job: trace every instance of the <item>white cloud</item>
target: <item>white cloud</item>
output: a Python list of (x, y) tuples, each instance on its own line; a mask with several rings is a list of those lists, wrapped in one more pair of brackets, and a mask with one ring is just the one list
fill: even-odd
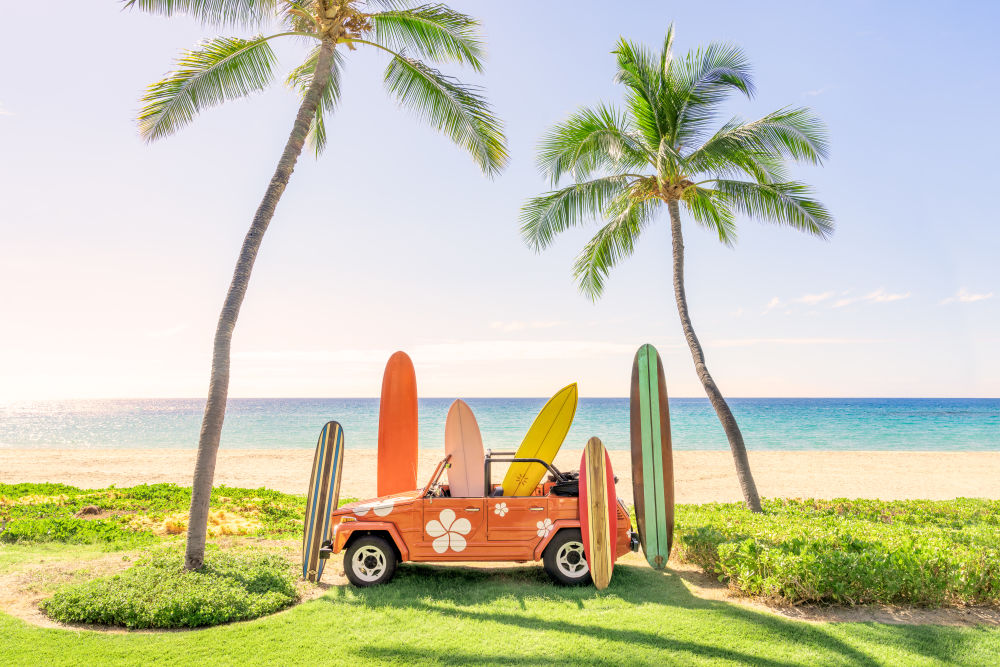
[(768, 303), (761, 315), (765, 315), (771, 311), (781, 306), (781, 301), (778, 296), (774, 296)]
[(10, 111), (5, 108), (3, 103), (1, 101), (0, 104), (0, 116), (11, 116), (15, 115), (14, 113)]
[(713, 348), (742, 347), (765, 344), (790, 345), (835, 345), (880, 343), (889, 341), (878, 339), (819, 337), (804, 337), (802, 338), (761, 338), (727, 339), (713, 340), (706, 343), (706, 347)]
[(558, 321), (533, 321), (529, 322), (519, 321), (495, 321), (490, 323), (490, 328), (507, 332), (512, 331), (519, 331), (529, 329), (543, 329), (555, 327), (565, 323)]
[(901, 293), (888, 293), (884, 288), (880, 288), (872, 292), (863, 296), (855, 297), (847, 297), (839, 299), (832, 304), (832, 308), (840, 308), (855, 303), (886, 303), (906, 299), (911, 296), (911, 292)]
[(822, 94), (828, 90), (828, 87), (825, 86), (818, 89), (807, 91), (803, 93), (804, 96), (808, 96), (812, 97), (814, 96), (818, 96)]
[(802, 303), (808, 305), (815, 305), (824, 301), (834, 296), (834, 291), (827, 291), (827, 292), (816, 294), (806, 294), (791, 300), (792, 303)]
[(959, 289), (956, 295), (946, 298), (939, 303), (942, 305), (958, 302), (963, 303), (971, 303), (986, 300), (991, 298), (994, 296), (994, 292), (984, 293), (971, 293), (964, 287)]
[[(536, 340), (522, 341), (488, 340), (489, 341), (445, 342), (415, 345), (408, 349), (408, 353), (417, 364), (449, 364), (453, 363), (572, 359), (581, 359), (634, 354), (637, 344), (632, 342), (627, 343), (569, 340), (542, 341)], [(282, 362), (383, 364), (394, 350), (387, 349), (321, 350), (253, 350), (234, 353), (233, 358), (254, 361), (278, 361)]]

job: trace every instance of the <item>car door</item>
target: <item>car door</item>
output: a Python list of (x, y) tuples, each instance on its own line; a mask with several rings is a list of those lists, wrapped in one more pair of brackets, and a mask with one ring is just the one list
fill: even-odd
[(486, 530), (484, 518), (485, 498), (424, 498), (423, 503), (423, 523), (420, 548), (417, 555), (421, 560), (460, 560), (474, 558), (486, 552)]
[(498, 541), (530, 543), (537, 542), (551, 524), (551, 519), (546, 525), (547, 513), (547, 501), (545, 497), (537, 496), (515, 497), (517, 496), (490, 497), (487, 501), (487, 539), (492, 542)]

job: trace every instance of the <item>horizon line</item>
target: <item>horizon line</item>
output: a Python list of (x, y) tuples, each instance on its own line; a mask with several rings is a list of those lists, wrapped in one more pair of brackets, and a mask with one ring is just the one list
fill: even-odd
[[(1000, 400), (1000, 396), (965, 396), (943, 395), (915, 396), (879, 396), (821, 395), (779, 396), (727, 396), (725, 400), (793, 400), (797, 399), (884, 400), (929, 400), (942, 399), (965, 400)], [(207, 396), (105, 396), (103, 397), (62, 397), (11, 399), (0, 399), (0, 405), (19, 402), (145, 400), (207, 400)], [(381, 396), (230, 396), (226, 400), (380, 400)], [(536, 400), (547, 400), (552, 396), (448, 396), (418, 396), (418, 399), (441, 400), (509, 400), (513, 399)], [(580, 400), (589, 399), (629, 399), (628, 395), (600, 395), (596, 396), (580, 396)], [(706, 395), (674, 395), (667, 398), (709, 400)]]

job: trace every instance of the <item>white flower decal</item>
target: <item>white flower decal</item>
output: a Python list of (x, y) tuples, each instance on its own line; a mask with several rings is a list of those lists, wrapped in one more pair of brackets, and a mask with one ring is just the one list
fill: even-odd
[(502, 517), (509, 511), (506, 502), (501, 502), (496, 504), (494, 509), (494, 513)]
[(537, 534), (540, 537), (545, 537), (552, 531), (553, 527), (552, 520), (549, 518), (545, 518), (544, 521), (540, 521), (536, 522)]
[(454, 511), (450, 509), (441, 510), (438, 520), (432, 520), (426, 524), (426, 531), (429, 536), (435, 538), (432, 545), (436, 553), (443, 553), (450, 548), (457, 552), (463, 551), (466, 547), (465, 535), (471, 531), (471, 522), (465, 518), (460, 518), (456, 520)]
[(353, 512), (359, 516), (363, 516), (372, 510), (376, 516), (385, 516), (391, 513), (395, 499), (390, 498), (379, 501), (364, 504), (354, 508)]

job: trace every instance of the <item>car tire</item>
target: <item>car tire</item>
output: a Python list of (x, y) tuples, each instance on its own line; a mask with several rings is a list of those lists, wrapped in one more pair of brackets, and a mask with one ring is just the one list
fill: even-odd
[(376, 536), (364, 536), (354, 541), (345, 552), (344, 559), (344, 569), (346, 577), (356, 587), (368, 587), (388, 582), (394, 575), (397, 563), (397, 556), (393, 545), (384, 538)]
[(577, 529), (562, 529), (553, 538), (544, 551), (543, 560), (545, 571), (554, 582), (561, 585), (569, 586), (586, 584), (592, 581), (589, 568), (585, 556), (581, 531)]

